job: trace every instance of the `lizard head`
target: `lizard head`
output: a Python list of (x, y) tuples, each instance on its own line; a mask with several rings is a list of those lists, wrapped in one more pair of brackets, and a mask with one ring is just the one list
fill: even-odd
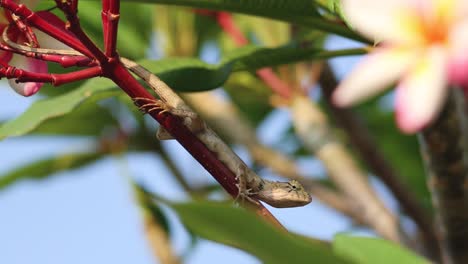
[(276, 208), (295, 207), (303, 206), (308, 204), (313, 200), (309, 194), (299, 182), (295, 180), (292, 180), (288, 182), (271, 182), (265, 183), (265, 185), (261, 192), (258, 193), (259, 199)]

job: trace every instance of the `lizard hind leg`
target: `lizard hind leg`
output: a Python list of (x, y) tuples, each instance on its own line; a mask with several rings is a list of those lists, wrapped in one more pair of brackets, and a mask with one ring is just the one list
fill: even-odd
[(160, 100), (156, 99), (152, 99), (143, 97), (135, 97), (134, 99), (133, 97), (134, 104), (138, 106), (139, 110), (145, 113), (151, 113), (155, 111), (160, 110), (160, 114), (165, 112), (169, 112), (171, 108), (164, 102)]

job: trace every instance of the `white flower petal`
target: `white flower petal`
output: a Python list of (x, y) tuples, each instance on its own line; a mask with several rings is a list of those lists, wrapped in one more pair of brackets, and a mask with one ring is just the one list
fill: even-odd
[[(47, 64), (43, 61), (38, 60), (18, 55), (13, 55), (12, 59), (9, 63), (14, 66), (18, 68), (37, 73), (47, 73)], [(18, 93), (24, 96), (30, 96), (36, 93), (42, 87), (43, 83), (32, 82), (20, 83), (16, 83), (16, 79), (9, 79), (9, 85)]]
[(412, 43), (415, 41), (420, 41), (421, 33), (420, 25), (417, 14), (418, 0), (395, 0), (387, 1), (365, 0), (342, 0), (342, 6), (346, 18), (355, 29), (373, 40), (380, 41), (388, 41), (398, 43)]
[[(458, 18), (466, 18), (466, 17), (468, 14), (468, 1), (464, 0), (454, 0), (455, 4), (455, 10), (454, 10), (456, 13), (455, 17)], [(444, 0), (440, 0), (438, 1), (442, 1)]]
[(417, 132), (434, 119), (439, 112), (445, 100), (447, 94), (446, 69), (447, 56), (443, 47), (435, 46), (427, 51), (427, 55), (424, 56), (419, 63), (408, 75), (398, 87), (396, 93), (396, 112), (397, 124), (403, 132), (410, 133)]
[(340, 83), (333, 95), (333, 102), (339, 106), (348, 106), (361, 101), (382, 91), (398, 79), (413, 63), (417, 55), (415, 51), (409, 52), (408, 50), (393, 48), (381, 48), (368, 55), (351, 73), (351, 74)]

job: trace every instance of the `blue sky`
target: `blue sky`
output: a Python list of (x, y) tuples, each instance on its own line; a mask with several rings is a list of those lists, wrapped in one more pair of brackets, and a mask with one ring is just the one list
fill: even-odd
[[(157, 263), (153, 257), (144, 236), (142, 223), (128, 179), (132, 177), (146, 184), (150, 189), (171, 200), (185, 200), (185, 195), (159, 160), (154, 154), (131, 153), (123, 157), (107, 158), (85, 168), (60, 174), (40, 182), (22, 181), (0, 193), (0, 263), (12, 263), (19, 264), (28, 263), (67, 264), (90, 263)], [(88, 146), (89, 140), (77, 138), (55, 138), (51, 141), (40, 137), (20, 137), (0, 141), (0, 175), (10, 169), (30, 161), (61, 153), (83, 150)], [(331, 239), (336, 232), (351, 230), (352, 223), (315, 200), (310, 205), (301, 208), (287, 209), (271, 209), (274, 215), (291, 231), (324, 239)], [(222, 259), (224, 263), (257, 263), (256, 259), (238, 250), (208, 241), (201, 241), (188, 255), (185, 263), (215, 263), (217, 259)], [(172, 155), (177, 155), (178, 164), (191, 183), (200, 184), (214, 180), (175, 142), (163, 142)], [(27, 108), (34, 98), (22, 98), (3, 85), (0, 89), (0, 120), (8, 119), (18, 115)], [(259, 129), (259, 135), (268, 143), (274, 143), (279, 131), (284, 128), (272, 125), (288, 118), (288, 114), (284, 109), (274, 112)], [(172, 211), (165, 209), (171, 220), (172, 238), (173, 245), (178, 254), (186, 253), (190, 238)], [(340, 76), (356, 62), (356, 58), (346, 58), (332, 61)], [(330, 49), (353, 45), (351, 42), (333, 39), (327, 43)], [(314, 160), (304, 160), (300, 163), (304, 170), (320, 169), (320, 165)], [(393, 207), (395, 207), (385, 190), (378, 184), (379, 191)]]

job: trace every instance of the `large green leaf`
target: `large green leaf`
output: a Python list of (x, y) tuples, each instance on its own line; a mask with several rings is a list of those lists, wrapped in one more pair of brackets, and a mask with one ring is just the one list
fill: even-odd
[(107, 128), (118, 126), (118, 122), (108, 109), (100, 106), (90, 100), (81, 105), (75, 110), (66, 115), (63, 115), (50, 119), (46, 122), (41, 123), (37, 128), (33, 130), (33, 133), (44, 135), (61, 135), (84, 136), (94, 136), (99, 135)]
[(210, 90), (220, 86), (226, 81), (231, 72), (236, 71), (254, 70), (269, 66), (274, 66), (291, 63), (299, 61), (330, 58), (338, 56), (355, 55), (366, 53), (363, 49), (353, 49), (337, 51), (326, 51), (315, 48), (302, 48), (296, 45), (288, 45), (277, 48), (263, 48), (256, 46), (246, 46), (235, 50), (226, 54), (218, 65), (209, 64), (197, 59), (191, 58), (169, 58), (156, 61), (146, 60), (139, 61), (141, 64), (156, 74), (170, 86), (175, 90), (182, 92), (189, 92)]
[(223, 86), (226, 92), (228, 93), (231, 100), (233, 102), (249, 121), (256, 126), (263, 121), (264, 117), (273, 109), (271, 105), (270, 99), (272, 92), (264, 83), (253, 75), (247, 72), (240, 72), (232, 75), (232, 76)]
[(191, 203), (179, 203), (170, 205), (178, 214), (185, 225), (196, 234), (204, 238), (239, 248), (253, 254), (265, 263), (334, 263), (351, 263), (344, 258), (336, 256), (327, 245), (320, 241), (311, 239), (305, 239), (280, 230), (261, 220), (256, 216), (250, 212), (224, 204), (209, 202), (195, 202)]
[(310, 0), (137, 0), (126, 0), (125, 1), (160, 4), (187, 6), (197, 8), (235, 12), (252, 15), (271, 18), (318, 29), (360, 41), (367, 41), (344, 26), (333, 21), (328, 21), (320, 17), (316, 4)]
[[(234, 51), (226, 55), (219, 65), (211, 65), (196, 59), (184, 58), (172, 58), (156, 61), (144, 60), (140, 63), (159, 76), (174, 89), (180, 91), (199, 91), (217, 88), (225, 82), (232, 71), (250, 70), (266, 66), (282, 64), (307, 59), (317, 59), (350, 54), (350, 52), (363, 53), (361, 49), (334, 52), (318, 50), (314, 48), (308, 49), (301, 49), (297, 47), (264, 48), (249, 46)], [(76, 109), (79, 105), (87, 100), (95, 101), (114, 96), (119, 94), (114, 83), (104, 78), (95, 78), (86, 82), (78, 88), (66, 94), (37, 101), (25, 112), (17, 118), (6, 123), (0, 127), (0, 140), (8, 136), (19, 136), (29, 132), (36, 128), (43, 122), (49, 119), (67, 114)]]
[(351, 259), (360, 264), (392, 264), (396, 263), (403, 264), (429, 264), (430, 262), (421, 257), (398, 245), (382, 239), (363, 237), (357, 237), (345, 235), (338, 235), (334, 238), (333, 245), (334, 252), (335, 252), (341, 256)]
[(344, 16), (341, 4), (341, 0), (316, 0), (317, 4), (319, 5), (328, 12), (331, 13), (345, 21), (345, 16)]
[(0, 190), (5, 188), (18, 181), (28, 179), (41, 180), (49, 177), (56, 173), (81, 167), (88, 165), (102, 157), (103, 154), (99, 153), (75, 153), (71, 154), (67, 154), (47, 159), (40, 160), (26, 165), (12, 170), (4, 175), (0, 175)]
[[(86, 100), (96, 101), (105, 98), (119, 94), (115, 89), (115, 85), (111, 81), (100, 78), (96, 78), (87, 82), (77, 89), (66, 94), (41, 100), (34, 103), (21, 115), (17, 118), (9, 121), (0, 127), (0, 140), (8, 136), (19, 136), (29, 132), (35, 129), (43, 122), (52, 118), (62, 116), (69, 113), (75, 109)], [(110, 90), (114, 88), (114, 92)]]

